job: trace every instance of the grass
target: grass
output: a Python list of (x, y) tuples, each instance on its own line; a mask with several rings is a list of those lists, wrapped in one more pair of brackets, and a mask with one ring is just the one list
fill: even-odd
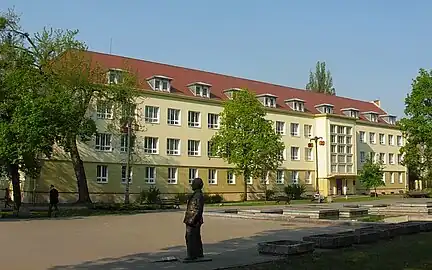
[(261, 264), (232, 268), (228, 268), (231, 270), (283, 270), (297, 269), (318, 270), (325, 270), (329, 269), (334, 270), (381, 270), (385, 269), (398, 270), (428, 270), (432, 269), (432, 257), (430, 254), (430, 250), (432, 239), (432, 233), (422, 233), (413, 235), (399, 237), (389, 241), (383, 241), (370, 245), (363, 245), (339, 250), (335, 250), (328, 252), (316, 252), (312, 254), (293, 256), (292, 258)]

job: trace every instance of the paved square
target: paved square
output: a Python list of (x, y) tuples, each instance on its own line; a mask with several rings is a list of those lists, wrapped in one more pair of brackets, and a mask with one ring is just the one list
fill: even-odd
[(216, 267), (229, 266), (238, 263), (245, 263), (263, 260), (256, 251), (256, 243), (262, 241), (275, 240), (283, 238), (300, 239), (303, 235), (318, 231), (328, 231), (342, 228), (331, 228), (327, 225), (307, 224), (287, 224), (283, 222), (206, 217), (203, 227), (203, 239), (206, 256), (213, 258), (212, 263), (189, 264), (175, 263), (151, 263), (152, 260), (159, 259), (165, 256), (176, 256), (181, 257), (185, 256), (184, 239), (184, 226), (182, 222), (183, 212), (165, 212), (143, 214), (127, 216), (106, 216), (63, 219), (16, 221), (0, 221), (0, 241), (2, 245), (0, 256), (1, 269), (15, 270), (62, 269), (182, 269), (212, 269)]

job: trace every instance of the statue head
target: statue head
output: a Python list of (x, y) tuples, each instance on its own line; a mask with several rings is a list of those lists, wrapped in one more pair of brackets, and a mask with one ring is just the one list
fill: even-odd
[(203, 182), (201, 178), (195, 178), (192, 182), (191, 184), (192, 190), (199, 190), (203, 188)]

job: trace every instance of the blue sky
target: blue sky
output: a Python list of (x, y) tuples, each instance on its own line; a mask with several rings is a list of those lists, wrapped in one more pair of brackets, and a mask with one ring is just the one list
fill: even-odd
[(55, 1), (1, 0), (0, 11), (12, 7), (22, 15), (22, 26), (29, 32), (38, 31), (44, 27), (80, 29), (79, 38), (87, 43), (92, 51), (109, 52), (112, 37), (112, 53), (126, 56), (205, 70), (295, 87), (303, 88), (307, 82), (309, 71), (318, 60), (326, 62), (332, 73), (338, 95), (367, 100), (380, 99), (384, 109), (399, 116), (403, 115), (405, 97), (410, 90), (411, 81), (421, 67), (429, 69), (432, 62), (432, 37), (430, 33), (432, 1), (422, 0), (411, 1), (393, 0), (267, 0), (220, 0), (216, 1), (182, 0), (130, 0), (126, 1), (94, 0)]

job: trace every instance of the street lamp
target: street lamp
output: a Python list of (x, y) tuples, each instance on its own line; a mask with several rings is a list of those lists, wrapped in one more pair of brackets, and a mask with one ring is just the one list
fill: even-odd
[(131, 144), (132, 136), (132, 121), (130, 117), (129, 118), (127, 124), (122, 128), (123, 134), (127, 132), (127, 154), (126, 171), (126, 175), (125, 192), (124, 197), (125, 195), (124, 201), (125, 205), (130, 203), (130, 178), (131, 162), (132, 142)]
[[(310, 139), (310, 144), (309, 142), (308, 147), (312, 147), (315, 146), (315, 166), (316, 164), (315, 172), (316, 190), (318, 195), (320, 194), (319, 190), (319, 186), (318, 169), (318, 141), (324, 139), (321, 137), (316, 136)], [(324, 145), (324, 141), (319, 141), (320, 145)], [(314, 146), (313, 144), (312, 142), (314, 142)]]

